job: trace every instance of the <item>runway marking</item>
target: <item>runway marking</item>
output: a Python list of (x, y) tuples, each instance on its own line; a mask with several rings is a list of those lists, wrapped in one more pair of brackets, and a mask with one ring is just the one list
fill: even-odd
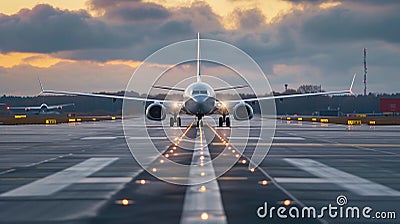
[(137, 137), (131, 136), (133, 137), (129, 137), (129, 139), (136, 140), (145, 139), (149, 139), (149, 138), (153, 140), (162, 140), (169, 139), (165, 136), (158, 136), (150, 137), (152, 136), (146, 137), (148, 136), (142, 137)]
[(263, 138), (257, 137), (249, 136), (247, 137), (228, 137), (228, 139), (233, 140), (259, 140)]
[(0, 175), (3, 174), (9, 173), (15, 171), (15, 169), (7, 169), (9, 170), (5, 170), (1, 172), (0, 171)]
[[(207, 223), (226, 224), (227, 222), (225, 213), (222, 202), (221, 195), (218, 183), (215, 177), (215, 173), (210, 154), (204, 134), (202, 127), (199, 127), (199, 132), (200, 138), (197, 138), (195, 144), (195, 148), (200, 148), (202, 149), (193, 151), (192, 159), (189, 174), (190, 178), (189, 182), (196, 182), (196, 183), (205, 178), (198, 174), (204, 172), (207, 176), (207, 180), (212, 175), (212, 180), (202, 184), (191, 185), (187, 187), (180, 224), (202, 223), (207, 222)], [(201, 161), (205, 164), (203, 167), (199, 166)], [(207, 220), (202, 220), (204, 213), (206, 216)], [(198, 190), (204, 186), (204, 191)], [(201, 156), (200, 152), (204, 152)], [(203, 160), (199, 158), (203, 156)]]
[(320, 178), (295, 178), (279, 177), (275, 177), (274, 180), (280, 183), (332, 183), (329, 180)]
[(314, 160), (310, 159), (301, 159), (285, 158), (284, 160), (289, 163), (307, 172), (316, 176), (324, 179), (330, 182), (338, 185), (359, 195), (366, 196), (400, 196), (400, 192), (393, 189), (377, 183), (368, 180), (345, 172), (323, 164)]
[[(373, 144), (375, 143), (370, 144), (344, 143), (272, 143), (272, 146), (287, 146), (308, 147), (393, 147), (400, 147), (400, 144)], [(235, 145), (241, 146), (245, 145), (250, 146), (254, 146), (258, 145), (259, 146), (270, 145), (270, 143), (260, 142), (262, 143), (235, 143)], [(215, 143), (210, 143), (213, 145), (223, 145), (223, 143), (217, 142)], [(383, 151), (379, 151), (377, 152), (381, 152)]]
[(10, 197), (33, 196), (47, 196), (57, 192), (65, 188), (98, 171), (107, 166), (119, 158), (90, 158), (78, 164), (46, 177), (7, 192), (0, 195), (2, 197)]
[(81, 140), (113, 140), (119, 138), (116, 136), (96, 136), (92, 137), (82, 137)]
[(133, 180), (137, 175), (135, 174), (131, 177), (96, 177), (84, 178), (78, 181), (78, 183), (127, 183)]
[(282, 137), (276, 136), (272, 138), (275, 140), (305, 140), (305, 138), (301, 137)]

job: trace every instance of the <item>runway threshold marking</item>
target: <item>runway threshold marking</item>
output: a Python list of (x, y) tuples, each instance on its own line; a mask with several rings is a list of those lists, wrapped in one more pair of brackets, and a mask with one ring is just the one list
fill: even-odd
[(305, 159), (285, 158), (284, 160), (289, 163), (309, 173), (321, 178), (326, 181), (332, 183), (336, 184), (359, 195), (366, 196), (400, 196), (400, 192), (388, 187), (354, 175), (344, 172), (311, 159)]
[(85, 178), (107, 166), (119, 158), (90, 158), (78, 164), (46, 177), (33, 182), (22, 186), (13, 190), (6, 192), (0, 195), (2, 197), (10, 197), (33, 196), (47, 196), (57, 192), (67, 187), (72, 184), (80, 181)]
[[(194, 149), (200, 149), (194, 151), (193, 154), (189, 174), (190, 178), (189, 183), (197, 183), (203, 179), (206, 179), (199, 174), (203, 173), (207, 176), (207, 180), (211, 176), (211, 181), (205, 183), (192, 185), (188, 186), (185, 196), (183, 209), (180, 224), (203, 223), (207, 223), (226, 224), (227, 222), (225, 213), (222, 202), (221, 195), (218, 183), (215, 177), (215, 173), (210, 154), (204, 133), (203, 129), (200, 125), (199, 130), (199, 138), (196, 138)], [(200, 167), (200, 163), (205, 164)]]

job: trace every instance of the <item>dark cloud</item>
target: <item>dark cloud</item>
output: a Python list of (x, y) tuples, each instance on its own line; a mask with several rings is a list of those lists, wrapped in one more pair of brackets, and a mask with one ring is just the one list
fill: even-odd
[(265, 17), (261, 11), (262, 10), (257, 9), (241, 10), (239, 9), (234, 12), (234, 16), (238, 25), (239, 25), (239, 29), (248, 30), (253, 30), (259, 28), (264, 25), (265, 25)]
[(169, 11), (164, 7), (160, 5), (152, 3), (147, 3), (139, 1), (135, 1), (119, 0), (115, 1), (105, 0), (91, 0), (87, 3), (90, 9), (98, 12), (103, 15), (106, 19), (114, 21), (123, 22), (135, 22), (151, 20), (160, 20), (168, 18), (170, 15)]
[(323, 10), (313, 14), (312, 16), (308, 15), (303, 16), (304, 21), (302, 25), (303, 29), (302, 32), (314, 41), (323, 42), (341, 41), (339, 42), (351, 41), (376, 40), (400, 43), (400, 29), (396, 29), (400, 20), (400, 14), (397, 12), (400, 10), (400, 6), (389, 9), (381, 10), (377, 7), (373, 12), (368, 9), (348, 7), (348, 5), (342, 5), (329, 10)]
[(22, 10), (18, 13), (10, 16), (4, 15), (0, 15), (0, 51), (5, 52), (13, 51), (28, 52), (37, 52), (46, 53), (67, 50), (101, 48), (117, 48), (126, 46), (128, 38), (119, 32), (115, 32), (112, 28), (100, 21), (92, 19), (85, 11), (65, 11), (56, 9), (49, 5), (38, 5), (31, 10)]

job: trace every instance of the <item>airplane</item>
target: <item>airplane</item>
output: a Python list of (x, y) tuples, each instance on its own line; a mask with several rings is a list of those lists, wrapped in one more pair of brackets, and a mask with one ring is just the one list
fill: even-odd
[(50, 106), (44, 103), (43, 103), (39, 106), (34, 106), (18, 107), (14, 107), (6, 106), (6, 110), (24, 110), (28, 112), (29, 111), (38, 111), (38, 114), (49, 113), (50, 113), (51, 110), (56, 110), (54, 109), (61, 110), (65, 107), (72, 106), (74, 106), (74, 103), (63, 104), (57, 105), (50, 105)]
[[(155, 88), (183, 93), (183, 101), (180, 102), (176, 101), (126, 96), (121, 96), (102, 94), (50, 90), (44, 89), (39, 79), (41, 89), (41, 93), (45, 93), (71, 95), (110, 98), (114, 101), (118, 99), (140, 101), (150, 103), (145, 111), (145, 115), (149, 120), (158, 121), (163, 121), (166, 117), (167, 111), (172, 115), (170, 118), (170, 126), (181, 126), (181, 121), (180, 114), (188, 114), (197, 117), (197, 126), (201, 125), (202, 119), (205, 115), (217, 114), (221, 115), (218, 121), (218, 126), (222, 127), (224, 124), (227, 128), (231, 126), (231, 120), (227, 105), (233, 105), (232, 110), (232, 115), (235, 120), (248, 120), (252, 119), (254, 114), (250, 103), (255, 101), (281, 99), (288, 98), (323, 95), (346, 94), (353, 94), (352, 89), (356, 73), (354, 76), (350, 88), (346, 90), (298, 94), (260, 97), (236, 100), (229, 100), (222, 102), (216, 98), (216, 92), (234, 89), (246, 88), (248, 85), (232, 86), (213, 89), (208, 83), (202, 81), (200, 70), (200, 36), (198, 32), (197, 39), (197, 66), (196, 81), (187, 86), (185, 89), (166, 86), (152, 86)], [(177, 106), (181, 108), (178, 111), (174, 110)]]

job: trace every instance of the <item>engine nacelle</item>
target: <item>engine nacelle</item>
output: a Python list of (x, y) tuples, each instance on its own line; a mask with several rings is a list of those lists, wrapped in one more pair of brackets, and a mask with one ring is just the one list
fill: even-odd
[(157, 102), (156, 102), (149, 105), (146, 110), (146, 117), (151, 120), (158, 121), (164, 120), (166, 117), (166, 111), (165, 107), (161, 104)]
[(235, 120), (248, 120), (252, 119), (254, 115), (252, 107), (247, 103), (238, 103), (240, 104), (236, 104), (233, 108), (233, 116)]

